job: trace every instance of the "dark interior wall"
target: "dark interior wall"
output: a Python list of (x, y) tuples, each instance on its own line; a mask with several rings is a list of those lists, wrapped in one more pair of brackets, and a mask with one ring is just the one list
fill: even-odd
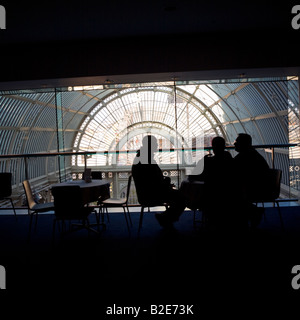
[[(138, 74), (149, 73), (170, 73), (196, 71), (262, 68), (279, 68), (300, 67), (296, 44), (300, 38), (300, 30), (294, 30), (291, 26), (291, 6), (286, 4), (276, 5), (269, 1), (251, 5), (245, 2), (243, 7), (238, 7), (236, 3), (230, 6), (230, 1), (217, 10), (218, 6), (213, 6), (216, 1), (212, 1), (210, 6), (203, 7), (203, 1), (187, 1), (182, 8), (178, 1), (170, 1), (161, 9), (155, 0), (149, 8), (144, 4), (141, 8), (140, 2), (130, 1), (126, 7), (122, 1), (110, 1), (111, 5), (87, 1), (89, 6), (68, 5), (54, 1), (48, 4), (35, 6), (29, 2), (25, 2), (20, 6), (15, 6), (12, 2), (5, 4), (7, 15), (7, 30), (0, 30), (0, 52), (2, 66), (0, 76), (0, 82), (64, 78)], [(149, 9), (163, 10), (163, 15), (157, 16), (157, 23), (153, 22), (156, 14)], [(137, 11), (139, 18), (132, 13), (134, 7)], [(95, 16), (94, 11), (98, 11), (101, 15)], [(184, 16), (180, 16), (180, 10), (185, 12)], [(155, 30), (150, 32), (152, 26)], [(152, 19), (152, 24), (148, 22)]]
[(299, 66), (298, 52), (290, 47), (288, 43), (279, 40), (273, 35), (269, 35), (267, 39), (252, 33), (238, 39), (231, 40), (234, 35), (226, 33), (219, 33), (210, 35), (204, 35), (198, 34), (186, 36), (152, 37), (142, 37), (124, 38), (109, 40), (89, 40), (57, 42), (32, 44), (10, 45), (2, 49), (3, 65), (0, 76), (0, 81), (12, 81), (72, 77), (101, 76), (109, 75), (191, 71), (209, 70), (263, 68), (282, 68)]

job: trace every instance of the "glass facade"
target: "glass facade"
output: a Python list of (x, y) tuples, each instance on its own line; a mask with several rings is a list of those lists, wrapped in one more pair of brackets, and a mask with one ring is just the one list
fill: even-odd
[[(197, 161), (208, 149), (214, 136), (223, 136), (228, 146), (232, 145), (238, 133), (247, 132), (252, 136), (254, 145), (260, 146), (259, 150), (266, 158), (270, 165), (283, 170), (282, 190), (284, 195), (297, 195), (299, 188), (299, 147), (288, 148), (288, 143), (299, 144), (299, 83), (296, 77), (272, 79), (239, 79), (208, 81), (173, 82), (100, 85), (76, 87), (0, 92), (0, 170), (14, 173), (14, 194), (20, 193), (22, 179), (30, 178), (38, 188), (43, 189), (53, 182), (80, 176), (85, 165), (103, 173), (103, 177), (111, 179), (115, 195), (119, 196), (126, 185), (125, 181), (136, 153), (140, 146), (143, 136), (150, 133), (157, 137), (160, 149), (157, 155), (157, 160), (166, 175), (170, 175), (176, 184), (191, 170)], [(81, 153), (76, 155), (54, 155), (58, 152)]]

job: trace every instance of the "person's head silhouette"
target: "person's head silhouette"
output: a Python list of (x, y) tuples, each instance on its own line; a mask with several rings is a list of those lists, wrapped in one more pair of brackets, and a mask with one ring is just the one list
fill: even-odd
[(217, 155), (224, 153), (225, 149), (225, 139), (219, 136), (218, 137), (214, 137), (212, 140), (212, 149), (214, 154)]
[(140, 149), (139, 155), (139, 159), (140, 163), (145, 164), (151, 164), (155, 163), (154, 158), (154, 154), (157, 150), (158, 146), (157, 140), (154, 136), (150, 135), (148, 135), (144, 137), (142, 141), (142, 145)]
[(235, 149), (238, 152), (242, 152), (247, 151), (252, 149), (252, 139), (250, 135), (245, 133), (240, 133), (236, 139), (234, 143)]

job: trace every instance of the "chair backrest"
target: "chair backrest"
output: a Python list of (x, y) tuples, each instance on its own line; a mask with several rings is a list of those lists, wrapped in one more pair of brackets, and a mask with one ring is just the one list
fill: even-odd
[(255, 202), (272, 202), (279, 197), (280, 193), (281, 179), (282, 175), (282, 171), (278, 169), (269, 169), (261, 183), (258, 188), (259, 191), (258, 191), (253, 200)]
[(132, 177), (132, 175), (129, 175), (128, 180), (126, 195), (126, 204), (128, 203), (130, 192)]
[(25, 193), (26, 198), (28, 205), (28, 206), (31, 210), (35, 204), (36, 206), (36, 203), (33, 196), (32, 191), (30, 184), (28, 180), (24, 180), (23, 183), (23, 185)]
[(85, 168), (84, 172), (82, 174), (82, 180), (84, 180), (90, 182), (91, 178), (91, 169), (89, 168)]
[(74, 185), (68, 186), (57, 186), (52, 188), (51, 191), (54, 198), (54, 202), (55, 214), (57, 218), (66, 219), (81, 219), (86, 217), (82, 200), (82, 196), (80, 186)]
[(136, 192), (139, 204), (146, 207), (162, 205), (163, 204), (163, 200), (157, 198), (158, 194), (155, 189), (155, 196), (153, 196), (153, 186), (149, 186), (148, 182), (134, 174), (132, 175), (135, 185)]
[(278, 169), (269, 169), (269, 179), (270, 189), (271, 195), (270, 193), (271, 198), (275, 200), (276, 199), (279, 197), (280, 193), (281, 182), (282, 174), (282, 170)]
[(11, 187), (12, 174), (10, 173), (0, 173), (0, 200), (2, 197), (2, 199), (6, 197), (10, 197), (12, 193), (12, 185)]

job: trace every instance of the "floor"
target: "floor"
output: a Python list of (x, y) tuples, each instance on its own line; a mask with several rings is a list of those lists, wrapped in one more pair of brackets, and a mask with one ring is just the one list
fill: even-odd
[[(281, 229), (277, 209), (270, 206), (265, 209), (265, 217), (257, 229), (246, 234), (222, 232), (218, 233), (208, 230), (200, 224), (193, 226), (193, 213), (187, 210), (173, 229), (163, 230), (155, 220), (154, 212), (146, 212), (142, 229), (138, 233), (139, 208), (131, 208), (132, 226), (128, 231), (123, 214), (119, 212), (111, 212), (109, 222), (105, 230), (101, 230), (100, 234), (89, 233), (83, 230), (69, 234), (60, 239), (57, 229), (53, 240), (53, 214), (44, 214), (39, 216), (36, 228), (28, 239), (29, 218), (25, 211), (18, 211), (17, 220), (10, 211), (0, 211), (0, 264), (6, 268), (6, 292), (0, 291), (9, 300), (38, 301), (44, 305), (62, 303), (71, 296), (75, 305), (82, 300), (89, 305), (90, 313), (93, 303), (97, 306), (99, 318), (101, 314), (106, 316), (107, 308), (114, 305), (147, 307), (151, 304), (176, 304), (193, 305), (194, 316), (199, 319), (199, 315), (206, 312), (211, 316), (220, 311), (233, 315), (242, 316), (234, 306), (239, 305), (246, 312), (255, 314), (260, 306), (267, 312), (283, 310), (285, 316), (294, 299), (299, 299), (300, 292), (292, 288), (291, 283), (293, 276), (291, 272), (293, 266), (300, 264), (300, 207), (295, 203), (281, 203), (281, 210), (284, 220), (284, 230)], [(154, 315), (146, 312), (137, 319), (154, 319)], [(55, 296), (54, 301), (38, 299), (50, 293)]]

